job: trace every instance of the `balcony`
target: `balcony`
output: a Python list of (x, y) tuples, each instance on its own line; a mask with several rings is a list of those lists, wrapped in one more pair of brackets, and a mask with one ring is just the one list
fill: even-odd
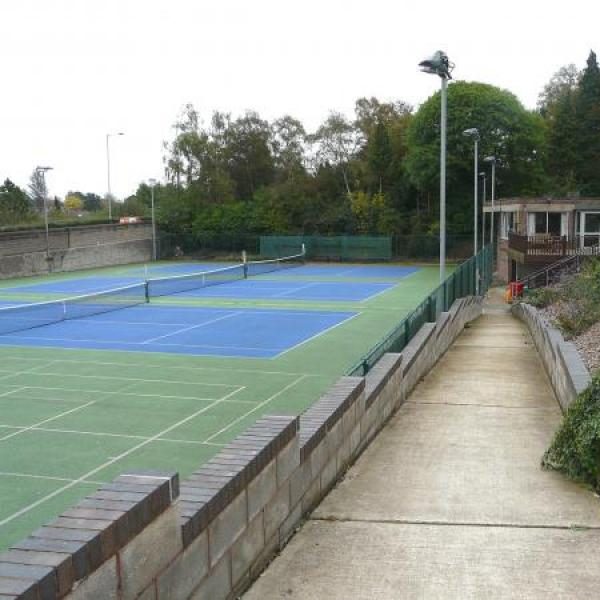
[(586, 239), (584, 244), (579, 236), (570, 239), (565, 236), (541, 235), (527, 236), (509, 232), (508, 239), (508, 252), (511, 258), (522, 264), (539, 264), (550, 263), (563, 257), (576, 255), (597, 254), (597, 239), (594, 245), (590, 245), (591, 239)]

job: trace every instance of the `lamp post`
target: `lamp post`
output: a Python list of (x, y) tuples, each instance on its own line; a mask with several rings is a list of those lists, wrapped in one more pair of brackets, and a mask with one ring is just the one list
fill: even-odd
[(485, 244), (485, 214), (484, 209), (486, 201), (486, 182), (487, 176), (485, 172), (480, 172), (478, 176), (482, 178), (483, 187), (482, 185), (482, 221), (481, 232), (482, 248)]
[(491, 163), (491, 217), (490, 236), (490, 240), (492, 247), (492, 253), (493, 255), (494, 239), (494, 232), (495, 210), (495, 170), (497, 159), (496, 157), (492, 155), (484, 158), (484, 162)]
[(441, 80), (441, 121), (440, 134), (441, 138), (440, 149), (440, 267), (440, 283), (445, 282), (446, 242), (446, 139), (447, 117), (447, 82), (451, 77), (451, 72), (454, 68), (454, 64), (450, 62), (447, 55), (441, 51), (436, 51), (433, 56), (419, 63), (421, 71), (439, 76)]
[(108, 217), (110, 222), (112, 219), (112, 213), (111, 204), (112, 200), (111, 191), (110, 168), (110, 162), (109, 141), (110, 137), (115, 136), (123, 136), (124, 134), (125, 133), (121, 132), (116, 133), (106, 133), (106, 146), (107, 168), (107, 178), (108, 212)]
[(39, 166), (34, 170), (40, 175), (43, 187), (43, 194), (44, 216), (45, 229), (46, 247), (46, 254), (47, 262), (50, 258), (49, 245), (49, 231), (48, 218), (47, 197), (45, 179), (45, 173), (53, 169), (52, 167), (46, 166)]
[(474, 250), (473, 254), (475, 258), (475, 289), (476, 295), (478, 295), (479, 287), (479, 271), (477, 259), (478, 245), (478, 143), (480, 138), (478, 130), (475, 128), (470, 128), (462, 132), (464, 135), (473, 139), (474, 143)]
[(152, 231), (152, 260), (155, 261), (157, 260), (156, 247), (156, 239), (155, 216), (154, 189), (157, 183), (156, 179), (152, 178), (148, 180), (149, 182), (151, 190), (151, 209)]

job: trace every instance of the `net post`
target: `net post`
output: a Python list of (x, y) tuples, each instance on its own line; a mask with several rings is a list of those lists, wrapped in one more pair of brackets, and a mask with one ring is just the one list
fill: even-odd
[(144, 290), (145, 298), (145, 302), (148, 303), (150, 302), (149, 285), (147, 279), (144, 283)]
[(302, 260), (304, 263), (306, 260), (306, 246), (304, 242), (301, 244), (301, 248)]
[(244, 278), (247, 279), (248, 277), (248, 267), (247, 254), (246, 250), (242, 250), (242, 256), (243, 270)]

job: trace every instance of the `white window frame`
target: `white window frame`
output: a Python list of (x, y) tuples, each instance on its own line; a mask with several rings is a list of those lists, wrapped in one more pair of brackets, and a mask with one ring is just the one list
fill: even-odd
[[(527, 213), (527, 236), (544, 235), (548, 235), (549, 214), (561, 214), (561, 231), (559, 235), (569, 237), (568, 230), (568, 213), (563, 211), (533, 211)], [(545, 214), (546, 218), (545, 232), (537, 233), (535, 228), (536, 218), (537, 214)]]

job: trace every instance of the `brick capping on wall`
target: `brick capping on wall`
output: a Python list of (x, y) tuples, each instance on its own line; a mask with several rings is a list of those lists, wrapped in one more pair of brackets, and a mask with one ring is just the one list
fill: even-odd
[(176, 473), (137, 471), (121, 475), (0, 555), (0, 600), (109, 599), (130, 600), (233, 599), (244, 591), (290, 538), (306, 516), (339, 479), (467, 324), (481, 313), (481, 299), (470, 297), (455, 301), (449, 312), (441, 314), (436, 323), (425, 324), (401, 354), (385, 354), (366, 377), (342, 377), (301, 416), (264, 416), (181, 483)]
[(559, 330), (553, 327), (546, 322), (535, 307), (525, 303), (519, 303), (512, 306), (511, 310), (513, 314), (527, 325), (563, 412), (565, 412), (578, 395), (586, 389), (591, 382), (591, 376), (574, 344), (565, 340)]

